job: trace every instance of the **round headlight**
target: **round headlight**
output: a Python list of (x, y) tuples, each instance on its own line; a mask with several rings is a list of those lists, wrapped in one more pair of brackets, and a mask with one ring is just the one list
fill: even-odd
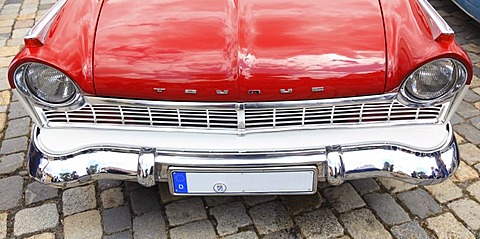
[(405, 91), (401, 93), (407, 94), (408, 98), (415, 100), (426, 101), (432, 100), (440, 98), (448, 93), (451, 93), (461, 88), (465, 84), (467, 77), (467, 71), (464, 65), (460, 62), (456, 60), (447, 58), (448, 59), (443, 59), (435, 60), (424, 65), (413, 72), (405, 81), (403, 87)]
[(23, 75), (25, 83), (29, 90), (34, 96), (43, 101), (54, 104), (58, 104), (66, 102), (70, 100), (74, 96), (76, 92), (76, 88), (74, 84), (71, 79), (61, 72), (53, 68), (43, 64), (37, 63), (29, 63), (24, 69)]

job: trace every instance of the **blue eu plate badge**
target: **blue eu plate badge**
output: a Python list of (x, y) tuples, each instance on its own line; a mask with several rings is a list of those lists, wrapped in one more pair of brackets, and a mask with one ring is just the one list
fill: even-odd
[(187, 180), (186, 173), (184, 172), (173, 172), (172, 175), (174, 190), (175, 193), (188, 193)]

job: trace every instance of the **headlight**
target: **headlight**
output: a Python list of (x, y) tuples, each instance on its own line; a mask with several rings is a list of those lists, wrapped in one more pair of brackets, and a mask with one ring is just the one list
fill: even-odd
[(417, 69), (410, 75), (407, 78), (404, 82), (400, 92), (403, 97), (408, 100), (406, 101), (422, 103), (430, 101), (435, 101), (443, 98), (448, 97), (460, 89), (465, 84), (467, 77), (467, 71), (464, 65), (460, 62), (456, 60), (448, 58), (435, 60), (424, 65)]
[(47, 109), (65, 110), (66, 109), (74, 109), (84, 104), (84, 99), (79, 89), (73, 81), (66, 75), (60, 71), (54, 68), (44, 64), (33, 62), (21, 64), (14, 72), (14, 80), (17, 90), (38, 106)]

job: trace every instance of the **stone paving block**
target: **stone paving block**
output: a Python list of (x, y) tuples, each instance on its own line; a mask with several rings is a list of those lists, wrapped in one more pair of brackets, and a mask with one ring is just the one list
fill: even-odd
[(7, 122), (7, 118), (6, 113), (0, 113), (0, 131), (3, 131), (6, 126)]
[(480, 181), (478, 181), (472, 184), (473, 185), (468, 186), (466, 190), (478, 201), (480, 201)]
[(104, 236), (103, 239), (130, 239), (135, 238), (131, 235), (133, 234), (129, 231), (123, 231), (125, 232), (114, 233), (116, 234), (108, 235)]
[(0, 238), (6, 238), (7, 232), (7, 220), (8, 214), (6, 213), (1, 213), (0, 216)]
[(14, 27), (15, 29), (24, 28), (28, 28), (33, 26), (34, 25), (34, 21), (32, 20), (27, 20), (23, 21), (16, 21)]
[(19, 101), (15, 102), (12, 102), (10, 105), (8, 117), (10, 120), (18, 118), (22, 118), (28, 116), (28, 114), (24, 107), (23, 106)]
[(108, 189), (117, 187), (121, 185), (122, 183), (122, 181), (120, 180), (98, 180), (98, 189), (101, 191), (107, 190)]
[(224, 237), (224, 239), (258, 239), (258, 238), (255, 232), (251, 231), (245, 231), (243, 232), (242, 232), (235, 234)]
[(269, 202), (267, 203), (261, 204), (254, 207), (249, 210), (249, 213), (252, 219), (257, 230), (261, 234), (267, 234), (291, 227), (294, 225), (287, 211), (283, 205), (277, 202)]
[(135, 190), (130, 193), (130, 199), (132, 207), (134, 214), (138, 215), (147, 212), (160, 208), (159, 199), (158, 193), (155, 187), (147, 188), (143, 187), (136, 190)]
[(462, 117), (455, 113), (452, 117), (450, 121), (453, 125), (455, 125), (466, 122), (465, 119), (462, 118)]
[(124, 206), (105, 210), (102, 214), (103, 220), (103, 225), (104, 231), (108, 234), (109, 234), (126, 230), (131, 228), (132, 226), (131, 215), (130, 210), (128, 207)]
[(299, 239), (303, 238), (301, 234), (294, 228), (290, 228), (288, 229), (284, 229), (280, 231), (274, 232), (264, 236), (262, 239)]
[(207, 239), (216, 239), (217, 237), (215, 233), (215, 231), (211, 222), (207, 220), (201, 220), (203, 221), (199, 221), (187, 224), (177, 227), (171, 229), (170, 232), (170, 238), (173, 239), (180, 239), (191, 238), (194, 234), (196, 238)]
[(435, 201), (427, 192), (421, 189), (416, 189), (416, 190), (400, 193), (397, 196), (399, 200), (401, 200), (404, 205), (414, 214), (418, 216), (422, 219), (442, 212), (442, 208)]
[(34, 182), (27, 185), (25, 192), (25, 202), (27, 205), (38, 202), (46, 200), (57, 197), (58, 195), (58, 189), (50, 187), (41, 183), (34, 181)]
[(185, 199), (189, 197), (181, 196), (175, 196), (170, 193), (168, 183), (159, 183), (158, 186), (160, 197), (161, 203), (164, 205), (168, 204), (168, 203), (184, 199)]
[(377, 182), (372, 178), (368, 178), (366, 179), (352, 180), (348, 182), (356, 189), (356, 191), (361, 195), (362, 195), (376, 191), (378, 191), (380, 188)]
[(423, 228), (416, 222), (411, 221), (401, 225), (392, 227), (391, 231), (395, 238), (400, 239), (429, 239), (428, 235), (427, 234)]
[(45, 204), (38, 207), (23, 209), (18, 212), (15, 216), (14, 231), (15, 236), (19, 236), (24, 234), (31, 233), (48, 229), (53, 228), (57, 226), (59, 222), (59, 216), (56, 204)]
[(385, 223), (389, 225), (393, 225), (403, 223), (411, 220), (408, 215), (402, 208), (399, 204), (397, 204), (391, 195), (386, 193), (382, 194), (376, 193), (372, 193), (364, 196), (364, 198), (368, 206), (373, 209), (378, 217)]
[(427, 226), (430, 230), (434, 231), (438, 238), (459, 239), (473, 239), (476, 237), (457, 220), (451, 213), (447, 213), (431, 218), (426, 219)]
[[(470, 119), (470, 122), (475, 128), (480, 129), (480, 116), (476, 116), (476, 117)], [(477, 89), (480, 94), (480, 88), (477, 88)]]
[(253, 222), (247, 214), (244, 205), (240, 202), (232, 202), (234, 203), (220, 205), (212, 208), (209, 210), (210, 214), (214, 217), (217, 222), (216, 228), (219, 235), (222, 236), (235, 233), (241, 228), (249, 225)]
[(472, 80), (470, 86), (470, 87), (477, 88), (475, 87), (480, 87), (480, 77), (475, 75), (473, 75)]
[(379, 178), (380, 183), (391, 193), (395, 194), (400, 192), (407, 191), (416, 187), (415, 185), (405, 183), (401, 181), (395, 179), (389, 178)]
[(129, 181), (125, 181), (124, 183), (126, 191), (134, 191), (140, 189), (145, 189), (145, 187), (141, 185), (137, 182)]
[(122, 191), (122, 188), (111, 188), (101, 192), (100, 196), (102, 203), (103, 208), (112, 208), (120, 206), (124, 204), (124, 195)]
[[(8, 68), (0, 68), (0, 89), (1, 91), (8, 90), (11, 88), (7, 80), (6, 79), (7, 72)], [(2, 42), (0, 39), (0, 46), (2, 46)], [(1, 36), (1, 33), (0, 35)], [(0, 38), (1, 40), (1, 37)]]
[(463, 101), (464, 102), (461, 102), (456, 112), (463, 117), (468, 119), (469, 118), (476, 116), (480, 114), (472, 105), (468, 103)]
[(475, 230), (479, 230), (480, 228), (480, 205), (472, 200), (468, 199), (460, 199), (462, 200), (455, 201), (447, 205), (461, 220), (462, 220), (471, 228)]
[(441, 203), (443, 203), (456, 199), (460, 198), (464, 195), (463, 194), (462, 190), (457, 186), (449, 179), (448, 179), (443, 182), (435, 185), (425, 186), (426, 189), (433, 195), (435, 199)]
[(18, 137), (28, 135), (30, 131), (30, 122), (31, 122), (29, 117), (25, 117), (23, 118), (15, 119), (9, 121), (7, 129), (5, 133), (5, 137), (6, 139)]
[(480, 101), (480, 95), (477, 94), (470, 89), (468, 89), (465, 95), (463, 100), (467, 102), (473, 103), (475, 102)]
[(1, 149), (0, 150), (0, 154), (9, 154), (27, 150), (27, 144), (28, 140), (27, 137), (23, 136), (23, 137), (16, 138), (3, 140)]
[(55, 239), (55, 234), (51, 233), (41, 233), (43, 234), (34, 235), (30, 237), (26, 238), (29, 239)]
[[(0, 57), (0, 67), (8, 67), (11, 61), (13, 60), (13, 56), (9, 57)], [(10, 40), (7, 40), (7, 44), (8, 46), (8, 41)], [(1, 32), (1, 27), (0, 30)]]
[(16, 153), (18, 154), (13, 154), (5, 156), (1, 158), (0, 159), (0, 174), (9, 174), (14, 172), (18, 169), (22, 167), (25, 159), (25, 154), (23, 153)]
[(65, 216), (70, 215), (79, 212), (85, 211), (96, 207), (96, 200), (95, 189), (93, 185), (88, 186), (78, 187), (69, 189), (63, 192), (63, 212)]
[(318, 192), (312, 195), (289, 196), (282, 196), (282, 200), (283, 199), (288, 210), (291, 214), (296, 215), (302, 212), (309, 211), (319, 208), (325, 200)]
[(458, 169), (455, 173), (451, 180), (455, 182), (463, 182), (476, 179), (478, 178), (478, 173), (473, 169), (462, 161), (461, 161)]
[(240, 196), (207, 196), (209, 197), (204, 197), (205, 202), (208, 207), (213, 207), (219, 205), (231, 203), (233, 202), (242, 200), (242, 197)]
[(15, 21), (12, 19), (8, 19), (4, 20), (0, 20), (0, 27), (12, 27)]
[(480, 46), (477, 45), (472, 43), (467, 44), (461, 46), (467, 51), (475, 53), (479, 53), (480, 51)]
[(205, 207), (200, 197), (193, 197), (168, 204), (165, 208), (165, 212), (170, 225), (175, 226), (191, 222), (200, 220), (207, 219), (207, 215), (206, 212)]
[(20, 48), (19, 46), (13, 46), (7, 47), (8, 46), (4, 47), (0, 47), (0, 57), (5, 57), (14, 56), (19, 52)]
[(362, 207), (366, 205), (363, 200), (349, 183), (345, 183), (335, 187), (330, 187), (323, 190), (323, 196), (325, 196), (327, 200), (332, 206), (334, 208), (339, 212), (343, 212)]
[(15, 90), (14, 92), (13, 90), (12, 95), (11, 101), (14, 102), (18, 102), (19, 100), (19, 92), (18, 94)]
[(160, 210), (156, 210), (154, 211), (148, 212), (144, 214), (133, 219), (133, 229), (135, 238), (148, 239), (162, 239), (167, 238), (165, 220)]
[[(453, 126), (455, 131), (461, 135), (466, 139), (472, 143), (476, 145), (480, 144), (480, 130), (471, 125), (466, 123), (462, 123), (464, 124), (455, 125)], [(475, 109), (476, 110), (479, 112), (480, 112), (479, 110)]]
[(91, 239), (101, 239), (103, 233), (101, 221), (101, 217), (99, 211), (95, 210), (84, 212), (69, 216), (64, 219), (64, 234), (66, 239), (74, 238)]
[(22, 196), (23, 192), (23, 178), (19, 176), (13, 176), (1, 179), (0, 180), (0, 210), (7, 210), (21, 205)]
[(468, 144), (459, 145), (460, 153), (462, 159), (469, 165), (473, 165), (480, 162), (480, 149), (479, 149), (474, 145), (470, 143), (466, 143)]
[[(10, 104), (11, 98), (11, 92), (7, 90), (3, 90), (5, 91), (0, 92), (0, 105), (3, 106), (8, 106)], [(0, 73), (3, 73), (3, 71), (0, 71)]]
[(360, 210), (350, 211), (341, 215), (340, 218), (349, 234), (355, 238), (381, 239), (392, 238), (390, 234), (385, 229), (382, 224), (378, 221), (370, 211), (366, 209), (358, 209)]
[(275, 200), (277, 197), (278, 196), (271, 195), (267, 195), (265, 196), (249, 196), (243, 197), (245, 205), (249, 207), (252, 207), (259, 204)]
[(314, 211), (308, 212), (298, 216), (295, 219), (303, 235), (307, 238), (334, 238), (343, 235), (344, 229), (338, 221), (334, 214), (327, 208), (322, 208)]

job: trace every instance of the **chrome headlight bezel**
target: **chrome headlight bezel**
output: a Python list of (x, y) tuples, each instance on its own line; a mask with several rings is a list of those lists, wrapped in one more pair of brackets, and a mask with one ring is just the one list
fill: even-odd
[[(77, 109), (81, 107), (85, 104), (85, 100), (82, 93), (80, 89), (74, 81), (64, 73), (56, 68), (49, 65), (37, 62), (26, 62), (17, 67), (14, 72), (13, 77), (14, 83), (18, 92), (19, 92), (35, 105), (42, 108), (50, 110), (68, 110)], [(64, 101), (56, 103), (54, 102), (50, 102), (37, 96), (37, 94), (33, 92), (27, 81), (26, 73), (28, 68), (31, 64), (40, 64), (46, 67), (52, 68), (60, 73), (65, 75), (65, 77), (73, 86), (74, 91), (72, 95)]]
[[(467, 67), (463, 63), (458, 60), (451, 58), (440, 58), (428, 62), (419, 67), (405, 78), (403, 81), (398, 94), (397, 100), (401, 103), (407, 106), (416, 107), (426, 107), (443, 103), (450, 99), (454, 97), (458, 91), (464, 87), (468, 78), (468, 74)], [(448, 82), (444, 85), (446, 86), (450, 85), (450, 89), (445, 89), (445, 92), (436, 97), (430, 98), (424, 98), (418, 97), (412, 94), (407, 88), (409, 84), (418, 79), (413, 78), (417, 72), (442, 61), (448, 61), (452, 63), (454, 67), (454, 77)]]

